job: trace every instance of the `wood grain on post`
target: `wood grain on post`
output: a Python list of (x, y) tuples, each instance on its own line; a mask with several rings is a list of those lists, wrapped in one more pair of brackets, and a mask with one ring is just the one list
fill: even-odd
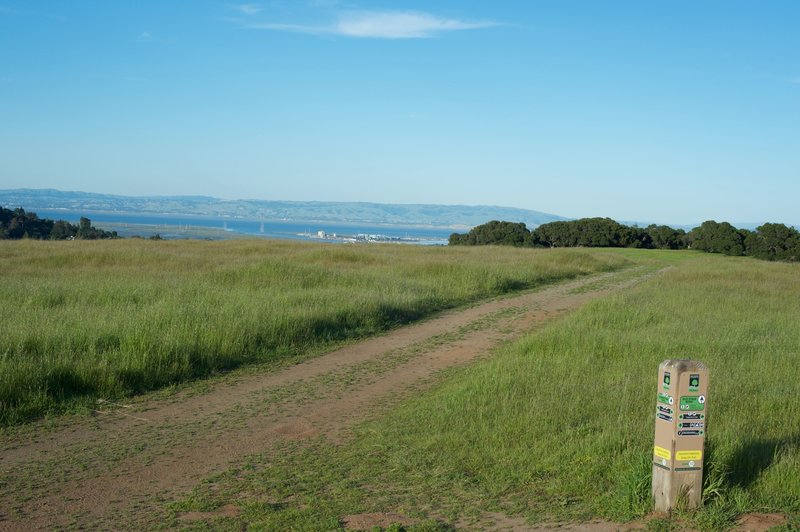
[(704, 444), (707, 422), (707, 404), (708, 370), (702, 363), (690, 360), (666, 360), (659, 365), (655, 426), (655, 440), (653, 454), (652, 492), (656, 511), (668, 512), (676, 507), (693, 508), (702, 505)]

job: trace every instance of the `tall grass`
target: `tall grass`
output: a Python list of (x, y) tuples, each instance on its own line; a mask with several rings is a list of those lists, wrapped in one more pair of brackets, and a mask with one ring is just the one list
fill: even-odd
[(392, 511), (453, 521), (498, 511), (540, 521), (603, 518), (624, 521), (647, 515), (654, 505), (650, 495), (657, 367), (667, 358), (697, 358), (710, 368), (704, 509), (682, 515), (685, 525), (714, 530), (729, 528), (736, 516), (753, 511), (800, 513), (800, 265), (664, 252), (620, 252), (623, 256), (664, 259), (676, 267), (645, 284), (596, 301), (511, 345), (491, 359), (451, 373), (437, 388), (410, 400), (384, 418), (359, 427), (355, 439), (342, 447), (319, 442), (307, 449), (292, 450), (222, 479), (226, 486), (197, 491), (187, 505), (236, 503), (246, 508), (248, 525), (278, 528), (324, 529), (348, 513)]
[(800, 266), (711, 256), (693, 260), (641, 287), (592, 303), (558, 323), (528, 337), (486, 363), (475, 366), (426, 397), (416, 400), (364, 435), (364, 444), (382, 457), (387, 469), (426, 486), (426, 494), (464, 492), (532, 516), (565, 518), (599, 516), (624, 520), (647, 514), (653, 505), (649, 494), (657, 366), (665, 358), (701, 359), (710, 369), (709, 420), (706, 467), (706, 510), (691, 517), (702, 528), (718, 528), (745, 511), (800, 512)]
[(146, 391), (249, 363), (267, 361), (337, 341), (366, 336), (453, 306), (518, 289), (624, 265), (626, 260), (615, 255), (575, 250), (552, 252), (504, 248), (462, 249), (391, 246), (340, 246), (257, 240), (220, 242), (131, 240), (127, 241), (0, 242), (0, 297), (4, 310), (0, 323), (0, 425), (16, 423), (98, 397), (110, 398)]

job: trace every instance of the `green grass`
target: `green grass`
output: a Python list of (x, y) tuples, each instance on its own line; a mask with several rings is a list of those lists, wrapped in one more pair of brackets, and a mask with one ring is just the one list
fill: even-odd
[(505, 248), (428, 248), (405, 246), (341, 246), (258, 240), (217, 242), (128, 240), (56, 242), (0, 241), (0, 299), (4, 304), (0, 342), (0, 427), (92, 403), (95, 398), (113, 399), (207, 376), (217, 371), (296, 356), (339, 342), (360, 338), (470, 302), (571, 277), (622, 267), (631, 263), (617, 254), (576, 250), (532, 250)]
[(704, 509), (651, 520), (650, 529), (668, 530), (691, 526), (709, 530), (725, 529), (745, 512), (783, 512), (797, 524), (800, 501), (800, 266), (715, 256), (657, 253), (646, 256), (670, 262), (677, 267), (635, 288), (593, 302), (499, 352), (494, 358), (448, 374), (440, 386), (407, 402), (382, 419), (360, 427), (353, 441), (337, 447), (320, 440), (306, 446), (289, 446), (211, 480), (173, 510), (236, 503), (245, 509), (242, 519), (255, 529), (334, 529), (342, 515), (364, 512), (393, 512), (449, 523), (495, 511), (539, 521), (603, 518), (622, 522), (647, 516), (652, 508), (650, 487), (657, 367), (664, 358), (693, 358), (710, 367)]

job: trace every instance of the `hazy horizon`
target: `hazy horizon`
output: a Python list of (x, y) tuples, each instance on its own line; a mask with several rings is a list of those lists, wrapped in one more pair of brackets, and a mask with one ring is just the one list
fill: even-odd
[[(31, 190), (35, 192), (53, 191), (58, 193), (109, 196), (134, 200), (139, 199), (182, 199), (203, 198), (225, 202), (256, 202), (298, 204), (308, 204), (373, 205), (395, 207), (431, 207), (504, 210), (520, 208), (498, 205), (423, 204), (394, 203), (359, 201), (298, 200), (273, 200), (265, 198), (222, 198), (205, 195), (149, 195), (135, 196), (82, 191), (71, 191), (55, 189), (0, 189), (0, 206), (9, 207), (3, 204), (3, 194), (17, 190)], [(685, 222), (681, 221), (655, 222), (647, 219), (637, 220), (614, 219), (619, 223), (644, 227), (651, 224), (662, 224), (676, 228), (688, 229), (699, 226), (703, 222), (711, 219), (705, 219)], [(717, 222), (727, 222), (738, 228), (752, 230), (765, 223), (782, 223), (791, 227), (800, 228), (800, 223), (773, 219), (761, 220), (736, 220), (718, 219)], [(536, 209), (521, 209), (520, 210), (543, 215), (557, 219), (567, 220), (572, 219), (587, 218), (590, 216), (580, 216), (573, 218), (564, 217), (558, 213), (546, 212)], [(489, 221), (488, 218), (482, 222), (474, 224), (455, 223), (449, 224), (433, 224), (437, 227), (445, 227), (464, 229)], [(40, 214), (38, 211), (52, 214), (55, 207), (27, 207), (20, 202), (19, 206)], [(165, 211), (139, 213), (145, 216), (162, 216), (170, 214)], [(88, 209), (60, 207), (72, 214), (78, 214)], [(267, 218), (255, 216), (247, 219), (253, 221), (262, 220), (276, 220), (280, 218)], [(352, 220), (345, 217), (340, 220), (345, 223), (362, 223), (362, 220)], [(388, 222), (375, 222), (391, 225), (404, 226), (411, 222), (398, 223)], [(92, 212), (111, 213), (109, 209), (96, 209)], [(508, 221), (521, 221), (508, 216), (499, 216)], [(129, 211), (119, 211), (133, 215), (137, 210), (133, 209)], [(182, 216), (208, 216), (197, 214), (181, 214)], [(223, 220), (223, 217), (214, 215), (209, 218)], [(427, 222), (422, 221), (418, 225), (431, 225)], [(310, 218), (303, 218), (302, 221), (314, 221)], [(603, 218), (614, 218), (609, 216), (599, 215)], [(528, 224), (532, 227), (539, 224)]]
[(133, 196), (203, 195), (225, 199), (501, 206), (533, 210), (571, 218), (602, 216), (620, 220), (686, 225), (710, 219), (742, 224), (765, 222), (798, 224), (796, 198), (800, 196), (800, 64), (792, 51), (800, 48), (800, 5), (788, 0), (757, 4), (742, 0), (646, 4), (624, 1), (397, 2), (235, 2), (211, 1), (126, 4), (81, 0), (75, 2), (0, 0), (0, 101), (0, 189), (47, 188)]

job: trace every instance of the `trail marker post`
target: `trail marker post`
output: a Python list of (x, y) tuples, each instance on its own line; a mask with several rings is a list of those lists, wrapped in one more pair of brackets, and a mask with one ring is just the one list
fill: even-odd
[(652, 490), (656, 511), (667, 512), (680, 505), (686, 508), (693, 508), (702, 504), (704, 445), (707, 422), (707, 406), (708, 370), (702, 363), (690, 360), (666, 360), (659, 365), (652, 472)]

